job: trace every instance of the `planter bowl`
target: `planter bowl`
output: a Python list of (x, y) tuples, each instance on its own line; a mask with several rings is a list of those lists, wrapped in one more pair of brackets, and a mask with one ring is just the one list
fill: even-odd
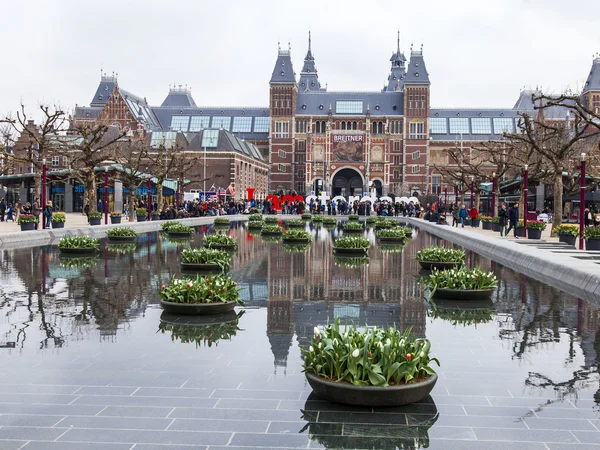
[(261, 234), (267, 236), (280, 236), (284, 233), (282, 231), (272, 232), (266, 231), (262, 231)]
[(257, 225), (251, 224), (253, 225), (248, 225), (248, 229), (258, 230), (262, 229), (263, 225), (261, 224), (262, 225)]
[(132, 243), (137, 241), (137, 236), (107, 236), (107, 238), (109, 242), (128, 243)]
[(74, 255), (80, 254), (78, 255), (85, 254), (92, 254), (96, 252), (98, 250), (95, 248), (67, 248), (59, 247), (60, 252), (66, 254), (76, 254)]
[(353, 405), (366, 406), (398, 406), (417, 402), (427, 397), (437, 382), (437, 375), (432, 375), (424, 381), (411, 384), (385, 387), (367, 386), (357, 386), (345, 383), (339, 383), (327, 380), (307, 372), (306, 377), (315, 394), (324, 399), (335, 402)]
[(122, 217), (120, 216), (114, 217), (110, 216), (111, 224), (120, 224), (122, 219)]
[(147, 220), (147, 216), (135, 216), (137, 217), (137, 221), (140, 222), (145, 222)]
[(333, 247), (333, 250), (334, 254), (339, 255), (366, 255), (368, 251), (368, 248), (343, 248)]
[(20, 224), (21, 231), (27, 231), (36, 230), (36, 222), (24, 222)]
[(460, 262), (446, 262), (426, 261), (419, 261), (421, 268), (427, 270), (433, 270), (434, 268), (438, 270), (442, 270), (457, 267), (459, 267), (464, 263)]
[(236, 304), (235, 302), (217, 303), (204, 303), (192, 304), (168, 302), (161, 300), (161, 306), (163, 307), (164, 311), (170, 314), (181, 315), (204, 315), (221, 314), (233, 310)]
[(586, 246), (586, 250), (600, 250), (600, 238), (587, 238), (586, 240), (585, 238)]
[(64, 228), (65, 224), (65, 222), (58, 222), (52, 221), (52, 228), (55, 229)]
[(285, 225), (289, 228), (305, 228), (306, 225), (304, 224), (287, 224)]
[(447, 289), (437, 288), (432, 298), (440, 299), (457, 300), (485, 300), (489, 298), (495, 290), (495, 288), (478, 290), (465, 290)]
[(342, 229), (343, 233), (348, 234), (355, 234), (362, 233), (365, 231), (362, 229)]
[(527, 233), (527, 238), (530, 239), (541, 239), (542, 230), (536, 229), (528, 228)]
[(100, 225), (101, 223), (101, 218), (90, 218), (89, 220), (89, 224), (92, 226)]
[(406, 241), (406, 237), (401, 237), (403, 238), (397, 237), (381, 237), (377, 239), (381, 242), (379, 243), (390, 244), (401, 244), (405, 242)]
[(305, 238), (307, 239), (301, 238), (287, 238), (283, 237), (282, 239), (283, 243), (292, 244), (305, 244), (310, 242), (312, 240), (309, 238)]
[(191, 233), (192, 232), (176, 232), (168, 231), (167, 234), (171, 237), (189, 237)]
[(492, 222), (484, 222), (486, 221), (482, 222), (482, 229), (487, 230), (492, 230)]
[(227, 250), (235, 250), (236, 248), (236, 246), (234, 245), (222, 244), (214, 244), (208, 245), (206, 244), (203, 246), (214, 249)]

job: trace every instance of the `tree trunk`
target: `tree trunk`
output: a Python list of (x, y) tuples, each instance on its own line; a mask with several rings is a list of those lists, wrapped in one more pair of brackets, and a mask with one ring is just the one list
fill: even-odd
[(474, 206), (479, 212), (481, 211), (480, 204), (481, 198), (480, 191), (477, 191), (475, 195), (475, 199)]
[(85, 187), (86, 197), (89, 207), (89, 212), (97, 211), (96, 190), (96, 183), (94, 170), (93, 169), (86, 174), (85, 179)]
[(496, 184), (496, 190), (495, 194), (496, 200), (496, 204), (494, 205), (494, 209), (492, 217), (494, 217), (498, 215), (498, 211), (502, 203), (501, 204), (500, 197), (501, 193), (500, 186), (500, 181), (498, 180)]
[(136, 187), (132, 185), (128, 187), (129, 191), (128, 201), (129, 207), (128, 214), (128, 218), (130, 222), (134, 221), (135, 214), (135, 192), (134, 192)]
[(561, 225), (562, 221), (563, 211), (563, 204), (562, 199), (563, 195), (563, 187), (562, 170), (555, 172), (554, 177), (554, 211), (552, 228), (554, 228)]
[[(34, 177), (34, 196), (37, 196), (40, 200), (41, 202), (42, 197), (41, 193), (42, 189), (42, 179), (41, 166), (39, 171), (35, 166), (34, 168), (35, 172)], [(42, 205), (42, 209), (44, 206), (46, 205)]]
[(163, 206), (163, 188), (162, 181), (158, 180), (158, 181), (156, 185), (157, 197), (157, 205), (159, 213), (162, 210)]

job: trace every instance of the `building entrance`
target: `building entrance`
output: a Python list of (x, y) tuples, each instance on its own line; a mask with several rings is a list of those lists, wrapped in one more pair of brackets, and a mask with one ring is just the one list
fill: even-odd
[(342, 195), (340, 196), (347, 197), (350, 195), (362, 195), (363, 191), (363, 180), (359, 173), (355, 169), (346, 168), (337, 172), (333, 178), (332, 187), (332, 192), (333, 196)]

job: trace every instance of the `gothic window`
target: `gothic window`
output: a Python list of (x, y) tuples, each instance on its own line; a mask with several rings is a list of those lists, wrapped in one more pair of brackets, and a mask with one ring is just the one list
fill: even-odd
[(358, 122), (354, 121), (352, 123), (352, 128), (353, 130), (357, 130), (357, 123)]
[(342, 130), (346, 130), (346, 122), (341, 122), (341, 128)]

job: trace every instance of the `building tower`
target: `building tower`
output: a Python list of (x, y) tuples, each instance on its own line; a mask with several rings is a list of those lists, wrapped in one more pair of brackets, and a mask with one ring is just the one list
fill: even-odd
[(390, 58), (391, 66), (391, 72), (388, 78), (388, 82), (387, 87), (385, 87), (384, 91), (402, 91), (406, 75), (405, 66), (406, 58), (400, 50), (400, 35), (398, 30), (397, 48), (396, 52), (392, 54), (392, 57)]
[(296, 103), (298, 88), (296, 81), (291, 59), (291, 50), (288, 44), (288, 50), (278, 49), (278, 57), (270, 81), (270, 88), (269, 105), (271, 121), (269, 139), (269, 193), (286, 193), (293, 189), (294, 176), (293, 171), (294, 149), (293, 145), (294, 139), (294, 130)]
[(402, 156), (402, 179), (411, 195), (415, 193), (422, 195), (430, 191), (429, 180), (429, 131), (428, 126), (430, 107), (430, 83), (423, 56), (423, 48), (417, 52), (411, 48), (410, 60), (404, 81), (404, 133), (406, 137), (404, 150)]
[(582, 94), (587, 105), (596, 114), (600, 114), (600, 55), (596, 55), (593, 61), (592, 67), (583, 89)]
[(315, 60), (312, 54), (311, 43), (311, 34), (309, 30), (308, 49), (307, 54), (306, 54), (298, 85), (298, 89), (300, 92), (315, 91), (325, 91), (321, 87), (318, 76)]

